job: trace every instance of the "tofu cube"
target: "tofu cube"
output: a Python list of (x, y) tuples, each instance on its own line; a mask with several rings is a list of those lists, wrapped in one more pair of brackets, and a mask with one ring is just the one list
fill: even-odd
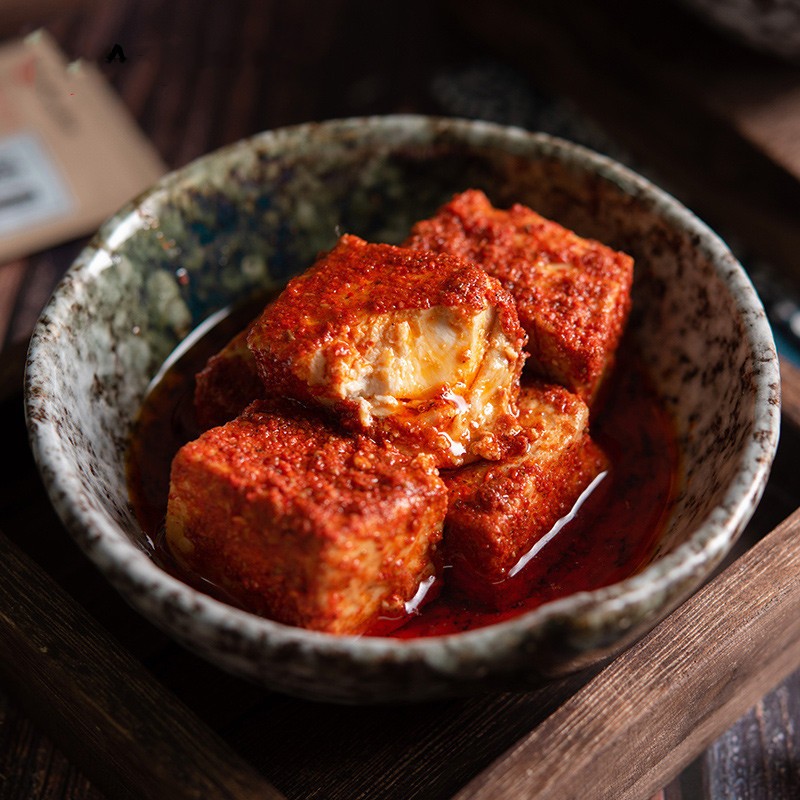
[(418, 222), (405, 243), (407, 247), (452, 254), (474, 262), (498, 279), (514, 298), (520, 322), (528, 335), (528, 371), (565, 386), (591, 404), (596, 397), (604, 377), (609, 372), (630, 308), (630, 294), (633, 278), (633, 259), (598, 242), (581, 237), (519, 203), (504, 211), (494, 208), (484, 193), (476, 190), (469, 190), (456, 196), (430, 219)]
[(469, 465), (442, 474), (449, 492), (449, 508), (445, 525), (445, 559), (452, 567), (447, 578), (460, 590), (491, 604), (502, 581), (514, 575), (560, 521), (571, 513), (586, 489), (608, 469), (608, 462), (602, 451), (591, 439), (588, 432), (589, 410), (583, 400), (559, 386), (537, 382), (522, 389), (519, 400), (520, 420), (525, 433), (520, 439), (520, 452), (496, 463), (485, 462)]
[(221, 350), (210, 358), (204, 368), (195, 377), (194, 407), (196, 420), (201, 431), (222, 425), (234, 419), (255, 400), (266, 398), (266, 392), (258, 374), (255, 359), (246, 344), (249, 327), (237, 335)]
[(399, 623), (435, 578), (435, 555), (446, 511), (446, 490), (429, 456), (406, 456), (390, 446), (379, 444), (362, 435), (347, 435), (330, 426), (324, 418), (295, 404), (264, 401), (253, 403), (238, 419), (206, 432), (180, 450), (173, 461), (166, 527), (167, 543), (179, 565), (216, 585), (245, 609), (284, 623), (336, 634), (360, 634), (384, 618)]
[(351, 430), (367, 432), (407, 452), (432, 454), (438, 466), (454, 466), (481, 458), (499, 458), (505, 438), (518, 430), (515, 402), (518, 393), (525, 338), (510, 295), (480, 267), (450, 255), (418, 252), (383, 244), (370, 244), (354, 236), (344, 236), (333, 250), (320, 258), (308, 271), (293, 280), (253, 326), (248, 338), (263, 384), (273, 393), (326, 406)]

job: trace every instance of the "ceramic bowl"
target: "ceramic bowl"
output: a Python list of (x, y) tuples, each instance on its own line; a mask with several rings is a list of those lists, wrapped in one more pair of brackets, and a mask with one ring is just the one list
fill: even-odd
[[(107, 222), (69, 270), (42, 315), (32, 339), (27, 370), (27, 415), (33, 450), (53, 504), (82, 548), (132, 606), (183, 644), (226, 669), (292, 695), (343, 702), (399, 701), (540, 684), (617, 652), (651, 628), (710, 575), (743, 530), (764, 488), (777, 442), (779, 423), (779, 369), (770, 329), (748, 278), (721, 240), (678, 202), (630, 170), (581, 147), (543, 135), (479, 122), (400, 116), (319, 123), (265, 133), (211, 154), (170, 175)], [(428, 215), (453, 194), (468, 187), (483, 188), (498, 207), (520, 201), (580, 232), (628, 252), (636, 258), (634, 331), (654, 381), (677, 425), (682, 456), (679, 494), (650, 563), (635, 576), (600, 590), (569, 595), (510, 621), (465, 633), (410, 641), (334, 636), (284, 626), (235, 609), (190, 588), (158, 567), (129, 505), (124, 459), (131, 426), (151, 378), (169, 353), (199, 323), (258, 287), (285, 282), (346, 230), (373, 241), (401, 242), (413, 221)]]

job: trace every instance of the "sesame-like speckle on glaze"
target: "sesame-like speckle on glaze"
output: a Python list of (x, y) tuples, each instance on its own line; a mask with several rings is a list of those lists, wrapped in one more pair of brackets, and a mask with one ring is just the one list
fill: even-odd
[[(778, 363), (769, 328), (751, 283), (722, 242), (690, 212), (639, 176), (601, 156), (551, 137), (479, 122), (400, 116), (313, 124), (266, 133), (216, 152), (170, 175), (106, 223), (60, 284), (36, 328), (29, 352), (26, 398), (31, 444), (53, 504), (80, 545), (127, 600), (154, 623), (214, 663), (273, 688), (300, 696), (339, 702), (397, 701), (534, 685), (609, 656), (652, 627), (707, 578), (741, 533), (763, 490), (777, 443), (780, 411)], [(177, 581), (153, 563), (147, 541), (129, 510), (125, 474), (126, 441), (146, 388), (164, 358), (190, 330), (212, 314), (302, 270), (346, 232), (371, 241), (402, 242), (414, 223), (466, 188), (481, 188), (498, 208), (520, 202), (576, 231), (630, 254), (636, 263), (631, 327), (657, 387), (676, 422), (682, 450), (681, 485), (666, 529), (649, 565), (633, 577), (603, 589), (569, 596), (505, 623), (457, 635), (409, 641), (334, 636), (288, 627), (238, 611)]]

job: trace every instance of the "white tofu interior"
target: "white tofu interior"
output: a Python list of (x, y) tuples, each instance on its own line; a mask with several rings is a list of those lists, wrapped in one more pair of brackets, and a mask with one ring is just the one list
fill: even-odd
[(468, 314), (462, 309), (438, 306), (429, 309), (394, 311), (365, 318), (359, 325), (348, 327), (340, 341), (317, 350), (310, 361), (307, 380), (310, 386), (324, 384), (331, 399), (353, 399), (366, 401), (371, 415), (384, 416), (397, 412), (399, 404), (440, 396), (444, 388), (456, 411), (465, 411), (471, 403), (469, 397), (476, 379), (493, 363), (508, 370), (508, 361), (491, 352), (497, 313), (490, 307)]
[(355, 323), (337, 328), (335, 340), (328, 340), (303, 361), (295, 364), (295, 373), (311, 387), (320, 387), (318, 397), (321, 403), (332, 404), (344, 400), (357, 401), (361, 422), (366, 428), (387, 417), (407, 417), (437, 433), (445, 449), (457, 458), (466, 455), (471, 444), (488, 436), (500, 416), (517, 413), (513, 404), (514, 378), (519, 356), (504, 332), (497, 310), (489, 305), (481, 309), (441, 306), (426, 309), (398, 310), (375, 315), (365, 314)]

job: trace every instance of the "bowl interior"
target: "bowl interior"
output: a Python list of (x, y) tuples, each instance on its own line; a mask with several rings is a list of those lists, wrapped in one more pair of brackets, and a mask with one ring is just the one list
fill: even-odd
[[(777, 360), (763, 313), (747, 278), (719, 240), (685, 209), (639, 177), (598, 156), (558, 140), (486, 124), (404, 117), (313, 125), (265, 134), (211, 155), (170, 176), (107, 223), (71, 269), (43, 315), (33, 340), (28, 373), (28, 415), (34, 451), (56, 506), (82, 546), (132, 602), (196, 645), (196, 621), (171, 625), (151, 596), (166, 593), (180, 604), (183, 590), (141, 555), (151, 550), (129, 507), (125, 471), (127, 439), (145, 391), (164, 359), (193, 328), (220, 310), (263, 288), (282, 284), (348, 231), (371, 241), (401, 242), (414, 221), (429, 215), (456, 192), (471, 187), (483, 189), (498, 207), (522, 202), (580, 233), (631, 253), (636, 263), (632, 327), (653, 380), (676, 422), (682, 456), (681, 488), (650, 568), (631, 583), (559, 606), (561, 617), (578, 616), (575, 651), (604, 646), (657, 621), (705, 577), (730, 548), (761, 494), (777, 439)], [(531, 630), (547, 619), (547, 610), (519, 623)], [(282, 628), (257, 620), (259, 635)], [(622, 625), (622, 605), (636, 612)]]

